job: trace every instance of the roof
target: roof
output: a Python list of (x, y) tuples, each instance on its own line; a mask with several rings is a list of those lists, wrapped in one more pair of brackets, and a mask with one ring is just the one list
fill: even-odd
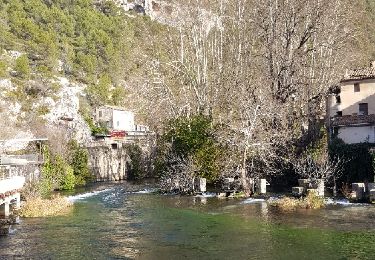
[(360, 68), (352, 70), (349, 70), (345, 75), (341, 81), (343, 82), (353, 80), (373, 79), (375, 79), (375, 67), (373, 62), (372, 65), (370, 67)]
[(366, 125), (370, 125), (375, 124), (375, 115), (373, 114), (369, 115), (347, 115), (339, 117), (335, 117), (331, 119), (331, 125), (334, 126), (351, 126)]

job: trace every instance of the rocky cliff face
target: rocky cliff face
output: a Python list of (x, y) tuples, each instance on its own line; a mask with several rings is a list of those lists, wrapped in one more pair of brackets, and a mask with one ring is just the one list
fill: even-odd
[[(43, 137), (50, 137), (47, 133), (53, 133), (58, 129), (66, 134), (70, 138), (75, 139), (78, 143), (86, 145), (91, 141), (91, 132), (87, 124), (79, 112), (79, 97), (84, 94), (85, 85), (71, 82), (65, 78), (60, 77), (51, 79), (49, 83), (58, 86), (58, 90), (51, 96), (41, 96), (37, 98), (26, 100), (15, 95), (23, 95), (22, 90), (17, 88), (10, 79), (4, 79), (0, 80), (0, 140), (5, 140), (0, 142), (0, 153), (10, 152), (24, 149), (28, 146), (28, 141), (21, 141), (24, 140)], [(26, 84), (33, 84), (37, 85), (42, 83), (30, 81)]]

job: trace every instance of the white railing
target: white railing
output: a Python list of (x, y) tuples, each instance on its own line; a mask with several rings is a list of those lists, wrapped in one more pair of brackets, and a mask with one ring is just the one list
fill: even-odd
[(4, 194), (4, 193), (20, 189), (24, 186), (25, 182), (25, 177), (19, 176), (15, 176), (7, 179), (1, 180), (0, 181), (0, 194)]

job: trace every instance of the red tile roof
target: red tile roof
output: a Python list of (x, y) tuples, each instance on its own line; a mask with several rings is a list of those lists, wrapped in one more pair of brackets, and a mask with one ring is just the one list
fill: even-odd
[(342, 81), (356, 80), (369, 79), (375, 78), (375, 67), (373, 66), (369, 66), (371, 67), (360, 68), (348, 71), (344, 77), (343, 77)]

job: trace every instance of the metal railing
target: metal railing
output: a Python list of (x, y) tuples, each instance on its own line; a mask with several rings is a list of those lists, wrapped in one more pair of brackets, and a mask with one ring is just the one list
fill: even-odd
[(16, 165), (35, 164), (42, 163), (43, 161), (43, 159), (41, 155), (35, 154), (27, 154), (23, 155), (0, 155), (0, 165)]

